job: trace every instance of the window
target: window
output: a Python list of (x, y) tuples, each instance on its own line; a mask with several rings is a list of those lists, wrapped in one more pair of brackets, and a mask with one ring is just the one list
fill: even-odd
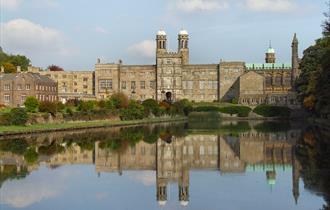
[(5, 103), (9, 103), (10, 101), (10, 95), (4, 95), (4, 101)]
[(136, 89), (136, 82), (135, 81), (131, 81), (131, 89)]
[(126, 81), (122, 81), (121, 84), (121, 89), (126, 89)]
[(77, 86), (77, 82), (74, 82), (74, 86)]
[(84, 85), (83, 88), (86, 89), (89, 87), (86, 85)]
[(62, 78), (67, 78), (67, 75), (63, 75)]
[(155, 81), (150, 81), (150, 87), (151, 89), (155, 89)]
[(74, 89), (74, 92), (77, 93), (78, 92), (77, 89)]
[(108, 80), (99, 80), (99, 89), (102, 90), (107, 90), (112, 89), (112, 80), (110, 79)]
[(140, 87), (141, 89), (145, 89), (145, 81), (140, 81)]
[(86, 78), (85, 76), (83, 79), (84, 82), (87, 82), (88, 80), (87, 76)]
[(30, 90), (30, 84), (26, 84), (26, 90)]
[(74, 75), (74, 78), (77, 79), (77, 75)]
[(4, 90), (10, 90), (10, 84), (5, 84), (4, 86)]
[(18, 84), (17, 87), (18, 90), (22, 90), (22, 85), (20, 84)]
[(26, 95), (22, 95), (21, 98), (21, 103), (24, 103), (26, 99)]

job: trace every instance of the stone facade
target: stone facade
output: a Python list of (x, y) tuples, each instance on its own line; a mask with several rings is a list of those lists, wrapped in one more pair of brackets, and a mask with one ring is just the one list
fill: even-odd
[(42, 71), (30, 68), (27, 70), (37, 72), (42, 75), (46, 76), (50, 78), (58, 83), (58, 97), (60, 101), (64, 103), (70, 99), (89, 100), (95, 100), (94, 81), (94, 72), (90, 71), (48, 71), (50, 70)]
[(12, 107), (19, 107), (24, 106), (25, 101), (28, 96), (32, 96), (36, 97), (40, 101), (49, 101), (54, 102), (58, 100), (58, 94), (57, 83), (45, 76), (36, 73), (28, 72), (20, 72), (20, 68), (18, 66), (18, 72), (16, 73), (6, 74), (2, 72), (0, 74), (0, 104)]
[(170, 53), (167, 49), (167, 34), (162, 30), (156, 34), (156, 61), (155, 65), (124, 65), (121, 60), (117, 63), (101, 63), (99, 59), (95, 65), (95, 72), (52, 72), (46, 71), (40, 73), (50, 77), (59, 83), (59, 96), (62, 101), (67, 98), (87, 99), (93, 99), (102, 100), (117, 92), (123, 92), (132, 99), (141, 100), (151, 98), (161, 101), (165, 100), (170, 101), (176, 101), (182, 99), (211, 102), (213, 101), (226, 102), (238, 101), (240, 103), (253, 106), (262, 103), (266, 103), (276, 105), (281, 105), (298, 106), (295, 97), (295, 93), (292, 87), (293, 82), (299, 74), (298, 41), (295, 34), (292, 44), (292, 64), (275, 63), (276, 59), (275, 50), (270, 46), (266, 53), (265, 63), (247, 63), (240, 61), (229, 62), (225, 61), (221, 61), (215, 64), (189, 64), (189, 36), (187, 31), (181, 30), (178, 35), (178, 50)]

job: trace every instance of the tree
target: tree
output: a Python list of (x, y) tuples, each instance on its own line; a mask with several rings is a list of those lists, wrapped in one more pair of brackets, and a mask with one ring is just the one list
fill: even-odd
[(64, 69), (56, 65), (50, 65), (49, 67), (48, 65), (48, 69), (51, 71), (64, 71)]
[(128, 97), (123, 93), (117, 93), (113, 94), (110, 98), (110, 99), (115, 107), (115, 108), (119, 109), (123, 108), (127, 108), (129, 104), (129, 102)]
[[(0, 54), (0, 66), (4, 66), (6, 71), (6, 67), (7, 69), (6, 73), (15, 73), (16, 71), (16, 67), (19, 66), (21, 67), (22, 71), (26, 71), (31, 62), (26, 56), (20, 55), (10, 55), (5, 53), (1, 47)], [(7, 64), (11, 64), (10, 66)]]
[(30, 61), (26, 56), (20, 55), (11, 55), (9, 58), (9, 62), (15, 66), (20, 66), (22, 71), (27, 71), (29, 64), (30, 66)]
[(40, 102), (39, 107), (39, 111), (42, 112), (49, 113), (53, 115), (54, 117), (55, 115), (56, 114), (58, 109), (57, 107), (57, 103), (46, 101), (42, 101), (44, 102)]
[(155, 116), (159, 116), (160, 112), (160, 109), (158, 104), (156, 100), (152, 99), (148, 99), (144, 101), (143, 100), (142, 104), (144, 108), (145, 114), (146, 116), (150, 116), (148, 115), (153, 114)]
[(28, 119), (28, 115), (26, 111), (24, 110), (26, 109), (20, 108), (13, 108), (10, 112), (10, 116), (11, 124), (14, 125), (25, 125), (25, 123), (26, 123)]
[(39, 105), (39, 103), (37, 99), (33, 96), (28, 96), (30, 97), (27, 97), (24, 103), (25, 107), (28, 112), (36, 112)]
[(330, 1), (328, 1), (327, 3), (328, 9), (328, 11), (324, 13), (324, 15), (326, 18), (326, 19), (323, 24), (323, 34), (325, 37), (330, 36)]
[(3, 63), (3, 65), (5, 73), (16, 73), (17, 71), (17, 69), (12, 63), (6, 62), (7, 63)]
[(131, 100), (127, 108), (121, 109), (120, 114), (120, 118), (123, 120), (128, 120), (143, 119), (144, 115), (144, 107), (136, 101), (135, 100)]
[(81, 101), (78, 107), (78, 108), (80, 111), (89, 112), (94, 110), (96, 102), (94, 101)]

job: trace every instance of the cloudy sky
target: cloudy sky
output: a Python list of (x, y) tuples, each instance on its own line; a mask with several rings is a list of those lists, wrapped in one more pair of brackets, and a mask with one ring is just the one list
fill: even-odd
[(289, 62), (291, 58), (290, 51), (291, 40), (294, 32), (298, 34), (300, 45), (300, 53), (316, 39), (321, 36), (321, 24), (324, 18), (322, 14), (326, 9), (325, 0), (155, 0), (47, 0), (0, 0), (1, 4), (0, 23), (1, 21), (0, 46), (8, 53), (23, 54), (29, 57), (35, 66), (44, 67), (53, 64), (61, 66), (68, 70), (92, 70), (97, 58), (101, 58), (102, 62), (116, 62), (121, 59), (127, 64), (153, 64), (155, 60), (155, 34), (160, 28), (164, 28), (168, 35), (170, 50), (177, 50), (177, 32), (184, 27), (190, 34), (190, 63), (218, 63), (220, 59), (227, 60), (242, 60), (248, 62), (264, 62), (264, 53), (268, 46), (270, 40), (277, 53), (278, 62)]

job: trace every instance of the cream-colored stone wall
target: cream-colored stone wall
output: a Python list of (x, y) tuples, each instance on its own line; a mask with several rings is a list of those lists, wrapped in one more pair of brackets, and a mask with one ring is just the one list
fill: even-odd
[(219, 83), (218, 78), (218, 69), (219, 65), (215, 64), (208, 65), (184, 65), (182, 73), (182, 85), (183, 95), (182, 97), (190, 100), (199, 101), (214, 101), (218, 100), (218, 87)]
[(58, 83), (58, 91), (59, 101), (64, 102), (70, 99), (89, 100), (94, 100), (94, 71), (51, 71), (47, 70), (45, 71), (39, 71), (39, 74), (47, 76), (52, 79)]
[(237, 97), (238, 93), (238, 86), (237, 82), (239, 77), (244, 73), (245, 69), (245, 63), (243, 62), (220, 62), (219, 84), (219, 95), (220, 101), (230, 101), (236, 97)]

